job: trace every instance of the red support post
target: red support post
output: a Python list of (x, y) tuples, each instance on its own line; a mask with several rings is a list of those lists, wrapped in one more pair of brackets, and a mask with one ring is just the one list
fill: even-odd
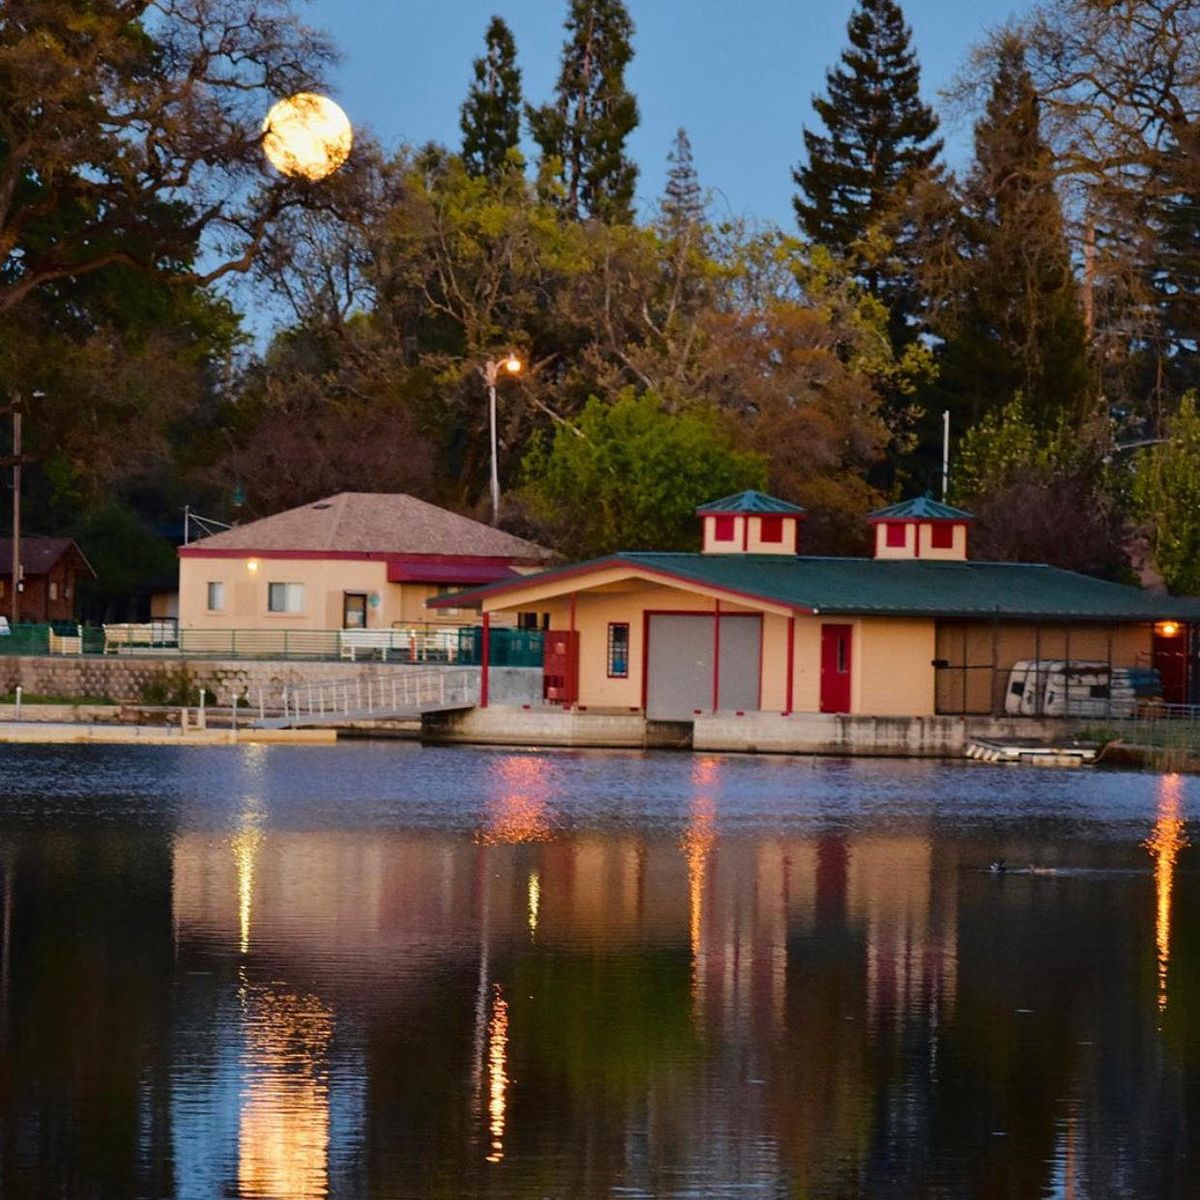
[(480, 708), (487, 708), (489, 703), (490, 632), (490, 613), (485, 611), (482, 616), (481, 686), (480, 693)]
[(790, 714), (793, 710), (794, 696), (794, 664), (795, 642), (795, 615), (788, 617), (787, 654), (786, 691), (786, 713)]
[(714, 604), (713, 673), (712, 702), (712, 710), (715, 714), (719, 709), (720, 650), (720, 603), (717, 599)]

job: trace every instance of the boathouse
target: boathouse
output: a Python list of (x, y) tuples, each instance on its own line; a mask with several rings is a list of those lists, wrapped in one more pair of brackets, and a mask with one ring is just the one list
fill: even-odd
[(579, 710), (641, 713), (651, 720), (684, 721), (715, 712), (831, 713), (905, 717), (1003, 713), (1010, 671), (1017, 662), (1058, 660), (1147, 669), (1200, 615), (1200, 600), (1173, 598), (1039, 564), (973, 561), (967, 556), (972, 515), (925, 497), (869, 513), (875, 548), (870, 558), (804, 556), (799, 553), (805, 510), (759, 492), (746, 492), (700, 506), (700, 553), (623, 552), (431, 600), (431, 608), (476, 606), (486, 630), (497, 617), (547, 628), (543, 691), (548, 701)]

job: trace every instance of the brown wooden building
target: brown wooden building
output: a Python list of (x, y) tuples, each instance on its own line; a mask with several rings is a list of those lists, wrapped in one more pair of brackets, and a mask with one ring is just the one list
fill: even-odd
[[(43, 623), (73, 619), (77, 609), (77, 584), (80, 579), (95, 578), (95, 571), (71, 538), (23, 536), (21, 540), (21, 564), (23, 587), (19, 608), (19, 622), (24, 623)], [(12, 538), (0, 537), (0, 613), (12, 617)]]

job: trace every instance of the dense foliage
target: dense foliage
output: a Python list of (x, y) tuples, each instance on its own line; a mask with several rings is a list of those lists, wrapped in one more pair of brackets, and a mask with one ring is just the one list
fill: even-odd
[[(336, 489), (405, 490), (468, 513), (485, 514), (489, 454), (484, 363), (515, 349), (527, 366), (499, 386), (502, 523), (574, 555), (634, 546), (694, 546), (694, 503), (753, 483), (807, 507), (806, 546), (831, 554), (864, 550), (866, 509), (937, 481), (942, 411), (951, 412), (953, 497), (978, 513), (976, 552), (994, 557), (1044, 559), (1120, 578), (1140, 538), (1173, 589), (1198, 589), (1188, 513), (1198, 454), (1189, 402), (1200, 344), (1200, 13), (1150, 0), (1114, 7), (1073, 0), (1037, 9), (981, 44), (950, 100), (976, 121), (972, 162), (956, 177), (940, 162), (939, 117), (920, 95), (920, 65), (896, 0), (858, 0), (794, 173), (799, 235), (737, 219), (713, 220), (686, 131), (669, 148), (667, 190), (642, 220), (633, 215), (637, 168), (627, 149), (639, 112), (626, 80), (636, 32), (622, 0), (568, 0), (561, 70), (545, 103), (525, 103), (517, 44), (502, 17), (492, 19), (461, 110), (461, 154), (436, 145), (382, 149), (361, 133), (347, 166), (319, 186), (276, 178), (262, 166), (259, 125), (270, 98), (316, 84), (331, 52), (280, 0), (257, 5), (253, 22), (235, 0), (138, 3), (11, 0), (0, 20), (0, 391), (27, 404), (27, 531), (77, 533), (105, 571), (96, 611), (117, 612), (171, 557), (167, 536), (185, 502), (224, 520), (255, 517)], [(252, 350), (220, 279), (245, 271), (281, 317), (267, 344)]]

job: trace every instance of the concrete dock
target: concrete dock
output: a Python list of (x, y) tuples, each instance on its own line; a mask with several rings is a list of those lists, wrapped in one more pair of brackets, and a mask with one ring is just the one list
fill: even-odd
[(0, 744), (81, 744), (207, 746), (248, 744), (332, 745), (337, 741), (337, 731), (329, 729), (266, 730), (209, 728), (181, 730), (178, 726), (113, 724), (77, 722), (23, 721), (0, 721)]

